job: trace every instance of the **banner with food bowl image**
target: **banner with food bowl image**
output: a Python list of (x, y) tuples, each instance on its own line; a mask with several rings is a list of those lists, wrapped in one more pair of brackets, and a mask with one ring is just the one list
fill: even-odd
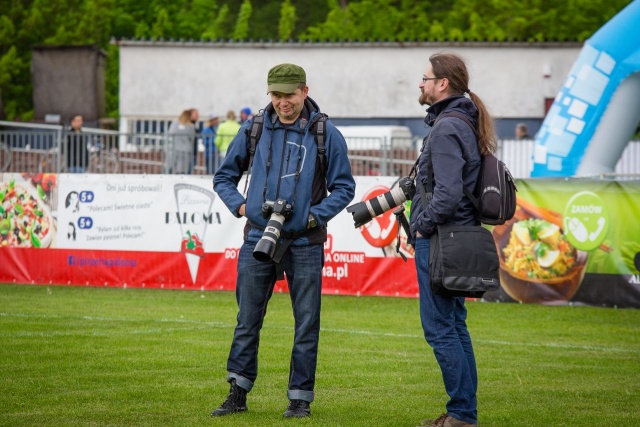
[[(0, 180), (0, 283), (19, 283), (210, 290), (235, 290), (237, 256), (240, 249), (245, 221), (234, 217), (213, 191), (211, 176), (119, 175), (77, 174), (2, 174)], [(640, 181), (559, 180), (518, 180), (518, 208), (512, 220), (492, 230), (499, 251), (502, 289), (485, 295), (485, 300), (551, 304), (569, 303), (640, 308), (640, 229), (636, 220), (640, 215)], [(394, 207), (374, 216), (369, 214), (366, 223), (355, 228), (353, 212), (343, 211), (330, 222), (325, 250), (323, 293), (328, 294), (418, 297), (412, 248), (398, 223), (399, 215), (410, 215), (410, 203), (405, 201), (397, 177), (359, 176), (352, 205), (392, 193), (403, 212), (398, 213)], [(278, 281), (275, 292), (287, 291), (286, 281)]]
[(513, 301), (528, 303), (563, 304), (569, 303), (624, 307), (640, 307), (640, 198), (640, 181), (620, 181), (585, 179), (533, 179), (518, 181), (517, 209), (514, 218), (503, 225), (494, 228), (493, 233), (499, 253), (501, 290), (485, 295), (485, 299)]

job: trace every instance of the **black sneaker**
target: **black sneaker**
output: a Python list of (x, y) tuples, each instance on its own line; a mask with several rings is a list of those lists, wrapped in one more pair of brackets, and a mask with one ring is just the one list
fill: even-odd
[(310, 416), (310, 403), (306, 401), (302, 400), (292, 399), (294, 400), (290, 400), (289, 404), (286, 410), (283, 414), (284, 417), (291, 418), (299, 418), (306, 417)]
[(247, 411), (246, 398), (247, 391), (244, 389), (236, 385), (236, 380), (232, 379), (230, 382), (231, 385), (229, 394), (224, 402), (215, 410), (211, 413), (211, 417), (228, 415), (234, 413)]

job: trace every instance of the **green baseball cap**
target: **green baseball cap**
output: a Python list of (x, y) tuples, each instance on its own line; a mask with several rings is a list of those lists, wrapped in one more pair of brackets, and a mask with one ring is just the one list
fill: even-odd
[(267, 81), (268, 85), (268, 92), (279, 92), (287, 94), (293, 93), (301, 83), (306, 83), (306, 73), (302, 67), (292, 64), (285, 63), (274, 66), (269, 72)]

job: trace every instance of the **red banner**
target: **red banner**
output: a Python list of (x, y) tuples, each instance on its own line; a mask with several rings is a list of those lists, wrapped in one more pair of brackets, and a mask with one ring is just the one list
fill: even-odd
[[(212, 189), (211, 177), (191, 176), (5, 174), (0, 176), (0, 283), (20, 283), (203, 290), (235, 290), (237, 256), (242, 242), (244, 221), (231, 215)], [(492, 229), (501, 262), (501, 290), (484, 295), (487, 300), (556, 304), (569, 302), (622, 307), (640, 307), (640, 229), (635, 226), (640, 210), (640, 181), (560, 180), (538, 180), (518, 181), (518, 207), (515, 217), (504, 225)], [(400, 250), (407, 258), (406, 263), (396, 251), (398, 227), (391, 209), (356, 230), (352, 216), (345, 209), (330, 222), (325, 250), (323, 290), (324, 294), (419, 297), (412, 248), (406, 245), (404, 233), (400, 231)], [(378, 196), (394, 187), (397, 177), (356, 177), (356, 203)], [(278, 281), (275, 292), (287, 292), (286, 281)]]

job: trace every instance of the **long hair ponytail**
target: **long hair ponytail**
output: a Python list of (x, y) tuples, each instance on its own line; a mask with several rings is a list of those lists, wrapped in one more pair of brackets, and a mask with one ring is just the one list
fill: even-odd
[(470, 91), (468, 91), (470, 98), (474, 103), (479, 111), (478, 124), (478, 144), (481, 154), (484, 155), (490, 153), (494, 153), (497, 149), (497, 137), (495, 131), (494, 121), (480, 97)]

